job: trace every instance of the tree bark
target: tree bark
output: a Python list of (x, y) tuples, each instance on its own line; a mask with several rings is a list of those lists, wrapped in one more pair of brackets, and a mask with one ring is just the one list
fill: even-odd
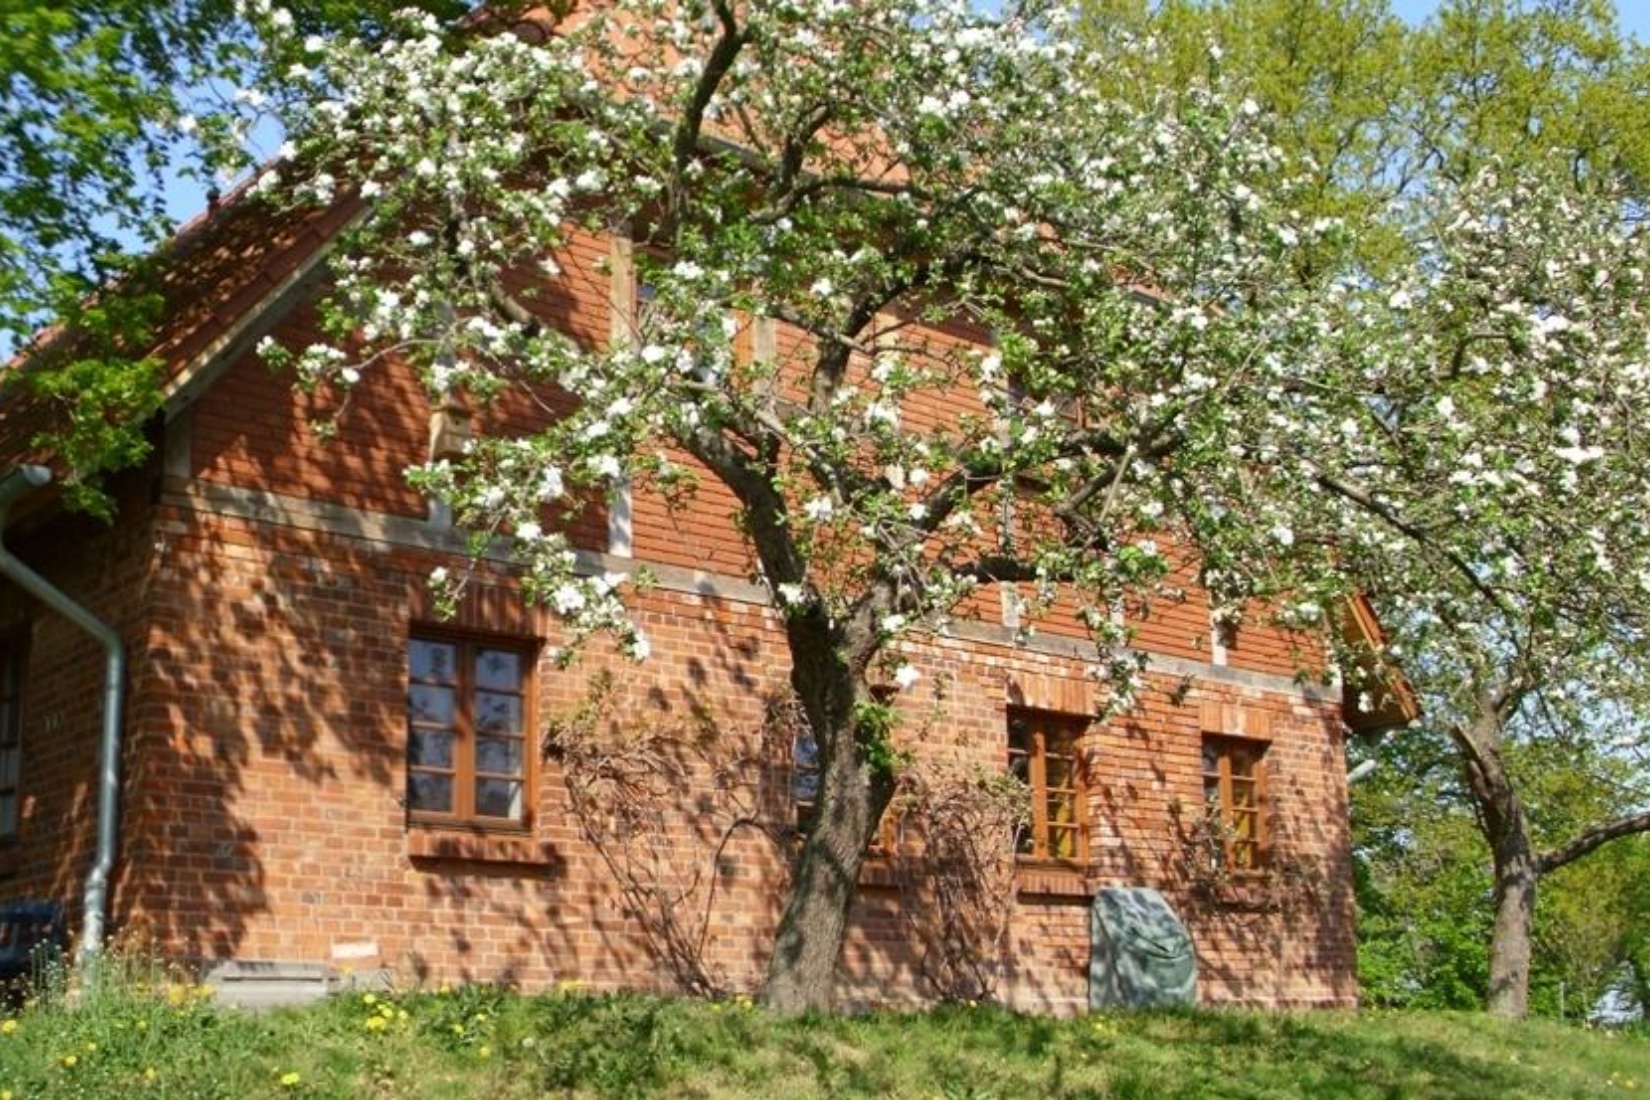
[(1650, 811), (1619, 818), (1589, 826), (1568, 841), (1541, 854), (1538, 861), (1538, 873), (1543, 874), (1567, 865), (1589, 854), (1596, 849), (1613, 840), (1626, 836), (1650, 832)]
[(767, 1006), (778, 1014), (790, 1016), (832, 1008), (836, 969), (864, 855), (893, 792), (892, 776), (869, 760), (855, 728), (856, 703), (872, 701), (864, 672), (874, 645), (874, 633), (843, 631), (830, 626), (822, 609), (786, 623), (792, 661), (792, 683), (809, 722), (819, 753), (820, 785), (815, 819), (804, 840), (794, 878), (778, 927), (762, 997)]
[(1494, 1016), (1518, 1019), (1527, 1015), (1533, 915), (1539, 878), (1539, 867), (1525, 810), (1500, 752), (1505, 715), (1517, 706), (1515, 699), (1485, 695), (1480, 698), (1477, 713), (1469, 723), (1456, 725), (1450, 732), (1463, 754), (1465, 775), (1492, 855), (1495, 916), (1492, 935), (1486, 1008)]
[[(819, 812), (803, 844), (796, 875), (778, 928), (765, 986), (764, 1001), (776, 1013), (787, 1016), (832, 1009), (837, 965), (846, 930), (848, 910), (857, 890), (858, 876), (865, 852), (891, 795), (891, 784), (864, 763), (851, 759), (856, 753), (837, 750), (829, 761), (822, 760)], [(852, 735), (840, 739), (851, 744)]]
[(1494, 896), (1495, 918), (1492, 934), (1489, 980), (1486, 1007), (1491, 1015), (1512, 1019), (1523, 1019), (1528, 1013), (1528, 990), (1532, 951), (1531, 932), (1538, 881), (1525, 837), (1522, 855), (1506, 863), (1496, 859)]

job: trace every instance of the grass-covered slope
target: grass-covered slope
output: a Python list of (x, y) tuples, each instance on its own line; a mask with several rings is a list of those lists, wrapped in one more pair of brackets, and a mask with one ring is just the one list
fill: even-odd
[(217, 1008), (196, 987), (125, 982), (120, 988), (82, 995), (77, 1006), (32, 1005), (0, 1023), (0, 1100), (61, 1096), (534, 1098), (557, 1096), (1005, 1098), (1013, 1097), (1476, 1098), (1587, 1098), (1650, 1095), (1650, 1032), (1609, 1033), (1539, 1022), (1508, 1024), (1473, 1015), (1361, 1014), (1266, 1015), (1224, 1011), (1057, 1020), (1020, 1016), (990, 1008), (950, 1007), (921, 1014), (779, 1021), (744, 1001), (714, 1003), (568, 992), (524, 998), (480, 988), (405, 994), (349, 992), (307, 1009), (254, 1015)]

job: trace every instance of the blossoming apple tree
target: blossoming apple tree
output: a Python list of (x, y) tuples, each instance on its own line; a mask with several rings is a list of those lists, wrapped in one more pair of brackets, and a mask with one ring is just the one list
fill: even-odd
[[(1368, 582), (1396, 643), (1393, 654), (1429, 708), (1429, 723), (1445, 732), (1460, 753), (1468, 793), (1490, 847), (1495, 888), (1487, 1005), (1499, 1015), (1526, 1013), (1535, 896), (1539, 879), (1618, 837), (1650, 831), (1650, 774), (1646, 774), (1650, 624), (1650, 517), (1644, 472), (1646, 399), (1650, 399), (1650, 319), (1646, 313), (1646, 237), (1629, 195), (1606, 179), (1578, 186), (1570, 161), (1499, 177), (1485, 172), (1460, 189), (1441, 184), (1411, 235), (1422, 259), (1391, 285), (1372, 343), (1387, 361), (1360, 372), (1367, 395), (1344, 424), (1345, 445), (1337, 465), (1320, 467), (1319, 486), (1377, 524), (1345, 543), (1345, 566)], [(1574, 767), (1607, 765), (1611, 776), (1594, 781), (1617, 815), (1568, 822), (1559, 807), (1527, 807), (1523, 790), (1540, 788), (1519, 772), (1520, 745), (1532, 738), (1573, 748)]]
[[(648, 643), (625, 613), (626, 581), (583, 574), (554, 518), (588, 499), (650, 484), (683, 493), (712, 478), (735, 497), (754, 572), (769, 589), (790, 647), (792, 687), (819, 746), (821, 794), (777, 932), (764, 996), (783, 1012), (826, 1005), (860, 861), (893, 789), (892, 713), (871, 686), (913, 682), (904, 647), (987, 587), (1009, 584), (1028, 621), (1057, 598), (1074, 600), (1092, 629), (1112, 708), (1131, 705), (1140, 666), (1115, 607), (1160, 585), (1171, 544), (1192, 552), (1220, 613), (1235, 618), (1259, 606), (1314, 628), (1367, 567), (1420, 590), (1459, 593), (1463, 613), (1496, 595), (1515, 566), (1539, 576), (1550, 551), (1534, 548), (1564, 493), (1615, 470), (1632, 372), (1628, 317), (1606, 336), (1607, 308), (1636, 302), (1642, 269), (1617, 262), (1643, 245), (1632, 233), (1585, 238), (1598, 251), (1547, 269), (1482, 265), (1473, 250), (1516, 246), (1526, 208), (1520, 202), (1440, 221), (1433, 255), (1403, 287), (1298, 275), (1297, 249), (1334, 253), (1340, 226), (1291, 213), (1289, 174), (1253, 103), (1208, 90), (1110, 96), (1055, 4), (1009, 3), (992, 16), (950, 0), (796, 0), (782, 3), (623, 0), (586, 9), (477, 20), (454, 32), (426, 18), (391, 43), (283, 39), (279, 10), (253, 8), (271, 40), (305, 55), (284, 76), (306, 94), (273, 192), (360, 207), (334, 254), (328, 342), (291, 353), (303, 383), (349, 390), (391, 357), (417, 365), (435, 399), (485, 402), (511, 387), (564, 394), (559, 414), (530, 435), (476, 439), (463, 455), (408, 472), (472, 530), (511, 536), (528, 596), (556, 609), (573, 640), (602, 629), (639, 657)], [(631, 235), (649, 293), (628, 339), (593, 348), (562, 335), (538, 312), (564, 276), (555, 258), (576, 227)], [(1607, 526), (1618, 520), (1643, 535), (1644, 511), (1598, 515), (1604, 555), (1622, 585), (1650, 585), (1642, 550)], [(773, 321), (804, 334), (771, 356), (733, 354), (737, 329)], [(965, 394), (973, 410), (940, 421), (911, 414), (934, 394)], [(988, 340), (933, 340), (932, 325), (962, 319)], [(1552, 305), (1541, 279), (1591, 297), (1596, 309)], [(1526, 344), (1543, 352), (1510, 375), (1503, 367)], [(1608, 490), (1628, 500), (1642, 488), (1614, 479)]]

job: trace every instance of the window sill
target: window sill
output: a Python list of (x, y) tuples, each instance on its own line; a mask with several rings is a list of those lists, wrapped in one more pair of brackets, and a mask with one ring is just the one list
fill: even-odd
[(489, 830), (431, 823), (412, 822), (408, 827), (406, 852), (413, 861), (440, 861), (502, 863), (541, 865), (553, 863), (556, 858), (549, 842), (537, 840), (529, 830)]
[(1088, 880), (1087, 870), (1084, 865), (1072, 862), (1020, 859), (1017, 864), (1015, 874), (1015, 890), (1019, 896), (1039, 896), (1059, 898), (1090, 898), (1095, 893)]
[(1199, 883), (1198, 888), (1210, 902), (1240, 910), (1264, 908), (1274, 900), (1272, 871), (1264, 868), (1250, 871), (1234, 872), (1221, 879)]

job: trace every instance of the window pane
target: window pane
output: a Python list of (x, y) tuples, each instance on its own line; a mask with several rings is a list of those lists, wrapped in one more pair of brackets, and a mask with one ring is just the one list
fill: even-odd
[(1035, 853), (1035, 845), (1034, 826), (1028, 822), (1023, 825), (1016, 827), (1015, 836), (1015, 849), (1018, 854), (1031, 855)]
[(411, 809), (420, 811), (449, 813), (454, 812), (452, 776), (413, 771), (408, 773), (408, 801)]
[(521, 659), (519, 654), (513, 652), (493, 649), (480, 649), (476, 657), (476, 683), (477, 687), (517, 693), (521, 686)]
[(1057, 755), (1075, 758), (1079, 734), (1074, 727), (1067, 725), (1051, 727), (1045, 736), (1048, 752), (1052, 755)]
[(810, 734), (804, 733), (796, 736), (793, 742), (793, 761), (796, 768), (809, 769), (818, 769), (818, 744)]
[(1058, 757), (1049, 757), (1045, 764), (1045, 773), (1047, 785), (1052, 789), (1069, 789), (1074, 787), (1075, 770), (1071, 760)]
[(1054, 858), (1065, 859), (1074, 859), (1078, 856), (1077, 841), (1077, 829), (1073, 826), (1050, 826), (1049, 855)]
[(422, 724), (451, 727), (454, 721), (454, 692), (451, 688), (414, 684), (409, 689), (408, 705), (409, 719)]
[(410, 647), (410, 672), (412, 680), (446, 683), (456, 683), (456, 648), (453, 644), (418, 640), (412, 640)]
[(1070, 825), (1076, 822), (1076, 800), (1074, 796), (1068, 795), (1052, 795), (1048, 798), (1047, 807), (1048, 820), (1052, 824)]
[(1030, 721), (1024, 717), (1011, 715), (1009, 722), (1009, 745), (1012, 757), (1015, 753), (1030, 753), (1033, 747), (1034, 739), (1034, 733)]
[(812, 803), (817, 800), (820, 788), (820, 777), (817, 771), (798, 769), (793, 772), (792, 783), (792, 796), (794, 801), (801, 803)]
[(1202, 763), (1203, 771), (1208, 775), (1218, 774), (1220, 753), (1218, 747), (1212, 743), (1204, 742), (1202, 753)]
[(482, 691), (476, 693), (474, 723), (477, 733), (517, 733), (521, 731), (521, 699), (517, 696)]
[(10, 836), (15, 834), (17, 830), (17, 796), (13, 794), (0, 795), (0, 836)]
[(1029, 786), (1031, 781), (1030, 770), (1030, 759), (1027, 754), (1020, 752), (1011, 752), (1009, 757), (1008, 766), (1009, 773), (1022, 783)]
[(451, 731), (411, 729), (409, 733), (408, 752), (409, 765), (449, 769), (454, 765), (454, 736)]
[(481, 816), (517, 819), (522, 818), (522, 784), (517, 780), (483, 778), (476, 781), (476, 813)]
[(477, 739), (475, 766), (478, 773), (512, 776), (522, 774), (522, 741), (517, 738), (498, 738), (482, 737)]

